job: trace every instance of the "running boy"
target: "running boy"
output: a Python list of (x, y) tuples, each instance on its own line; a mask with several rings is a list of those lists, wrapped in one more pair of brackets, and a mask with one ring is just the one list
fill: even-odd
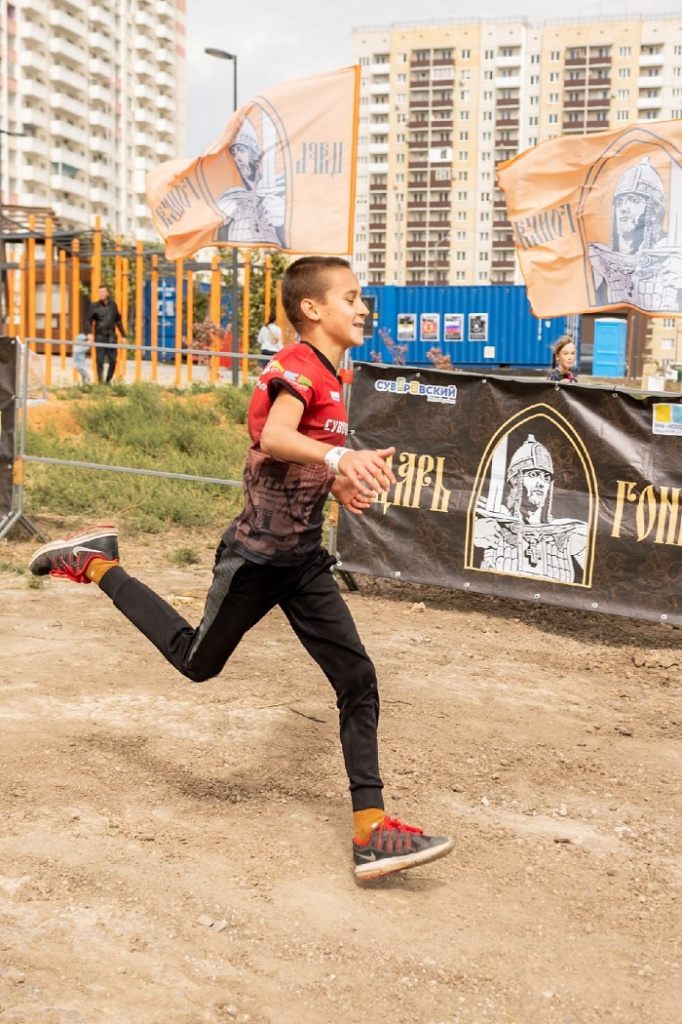
[(244, 472), (244, 509), (222, 535), (202, 619), (196, 630), (169, 605), (119, 565), (116, 529), (97, 526), (76, 536), (42, 546), (29, 565), (35, 575), (51, 574), (83, 583), (95, 582), (177, 670), (195, 682), (218, 675), (244, 634), (278, 604), (305, 648), (324, 672), (335, 691), (340, 718), (340, 739), (351, 792), (354, 825), (353, 850), (356, 877), (367, 880), (424, 863), (449, 853), (454, 843), (448, 837), (432, 837), (385, 815), (377, 747), (379, 704), (376, 674), (331, 571), (336, 559), (322, 548), (323, 509), (329, 489), (348, 510), (358, 514), (395, 481), (386, 459), (395, 449), (353, 451), (344, 447), (348, 426), (338, 371), (344, 352), (363, 342), (363, 324), (367, 311), (358, 282), (347, 261), (336, 257), (301, 257), (284, 274), (282, 293), (285, 312), (303, 340), (283, 348), (262, 371), (249, 406), (248, 427), (252, 442)]

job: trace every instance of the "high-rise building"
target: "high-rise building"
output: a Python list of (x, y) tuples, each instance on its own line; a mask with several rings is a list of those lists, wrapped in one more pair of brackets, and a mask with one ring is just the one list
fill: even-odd
[[(144, 177), (159, 162), (185, 155), (185, 0), (0, 0), (0, 192), (8, 214), (13, 206), (53, 209), (61, 227), (75, 230), (93, 227), (95, 215), (100, 215), (102, 226), (129, 239), (157, 239), (145, 200)], [(20, 138), (6, 132), (24, 132)]]
[(353, 58), (362, 65), (356, 229), (354, 261), (361, 282), (372, 284), (473, 284), (522, 283), (503, 194), (496, 187), (496, 165), (547, 139), (560, 135), (601, 131), (641, 121), (682, 117), (682, 16), (651, 16), (612, 20), (569, 20), (533, 26), (523, 19), (406, 24), (352, 31)]

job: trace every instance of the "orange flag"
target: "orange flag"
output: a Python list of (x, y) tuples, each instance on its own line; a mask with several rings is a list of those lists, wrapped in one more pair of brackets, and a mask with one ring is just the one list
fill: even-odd
[(221, 136), (198, 159), (166, 161), (146, 176), (146, 194), (156, 228), (166, 243), (166, 256), (171, 259), (190, 255), (200, 248), (209, 245), (276, 248), (291, 253), (350, 254), (353, 249), (353, 221), (357, 143), (359, 66), (353, 66), (321, 75), (285, 82), (264, 91), (234, 113)]
[(499, 166), (499, 184), (505, 195), (520, 263), (533, 312), (540, 318), (629, 306), (653, 316), (682, 314), (682, 119), (583, 136), (567, 136), (547, 141)]

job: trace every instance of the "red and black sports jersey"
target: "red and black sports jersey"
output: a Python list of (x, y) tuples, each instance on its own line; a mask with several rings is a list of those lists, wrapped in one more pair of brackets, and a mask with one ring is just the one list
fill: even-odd
[(262, 370), (249, 406), (248, 429), (253, 443), (248, 453), (243, 479), (245, 508), (227, 530), (223, 539), (250, 561), (289, 565), (300, 562), (320, 546), (323, 521), (323, 508), (334, 477), (325, 465), (301, 465), (276, 459), (266, 455), (260, 450), (260, 437), (272, 405), (282, 387), (300, 399), (305, 408), (298, 429), (305, 435), (335, 446), (344, 446), (348, 428), (347, 416), (343, 401), (342, 386), (330, 362), (313, 347), (305, 343), (298, 343), (282, 348)]

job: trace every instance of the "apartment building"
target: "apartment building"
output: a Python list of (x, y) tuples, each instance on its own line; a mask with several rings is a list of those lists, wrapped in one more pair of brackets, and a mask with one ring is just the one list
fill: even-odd
[(103, 226), (129, 239), (157, 239), (145, 200), (144, 175), (162, 161), (185, 155), (185, 0), (0, 0), (0, 130), (23, 135), (0, 134), (0, 188), (3, 206), (10, 217), (12, 206), (52, 208), (62, 228), (77, 230), (91, 228), (98, 214)]
[(522, 284), (503, 194), (496, 187), (496, 165), (545, 140), (562, 134), (598, 132), (640, 121), (682, 117), (682, 17), (651, 16), (612, 20), (574, 20), (533, 25), (522, 19), (415, 24), (353, 30), (353, 59), (362, 65), (357, 206), (354, 264), (363, 284)]

